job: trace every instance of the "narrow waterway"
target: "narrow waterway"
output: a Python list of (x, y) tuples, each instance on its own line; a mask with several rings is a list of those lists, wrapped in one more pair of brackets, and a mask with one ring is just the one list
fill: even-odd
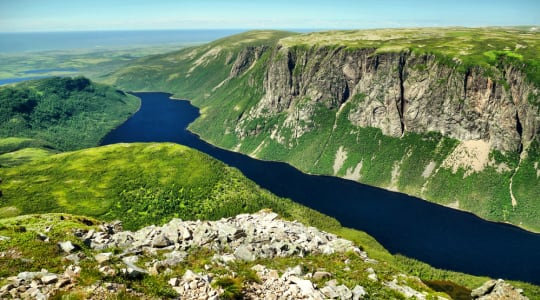
[(284, 163), (260, 161), (241, 154), (214, 147), (187, 130), (187, 126), (199, 116), (198, 110), (187, 101), (171, 100), (166, 93), (135, 93), (142, 101), (141, 109), (131, 118), (104, 138), (102, 145), (124, 142), (174, 142), (197, 149), (241, 170), (248, 178), (277, 195), (289, 198), (337, 219), (345, 226), (365, 231), (374, 237), (392, 253), (398, 253), (424, 261), (436, 267), (492, 277), (519, 280), (540, 284), (540, 236), (510, 225), (489, 222), (470, 214), (430, 203), (417, 198), (364, 185), (335, 177), (307, 175)]

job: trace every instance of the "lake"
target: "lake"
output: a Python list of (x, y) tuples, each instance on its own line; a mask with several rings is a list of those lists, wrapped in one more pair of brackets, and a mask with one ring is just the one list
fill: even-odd
[(451, 209), (399, 193), (392, 192), (336, 177), (307, 175), (285, 163), (261, 161), (241, 154), (214, 147), (187, 130), (187, 126), (199, 116), (199, 111), (187, 101), (171, 100), (166, 93), (135, 93), (142, 101), (142, 106), (136, 114), (122, 125), (108, 134), (102, 141), (102, 145), (124, 142), (174, 142), (197, 149), (237, 168), (249, 178), (278, 196), (286, 197), (336, 218), (345, 226), (365, 231), (374, 237), (392, 253), (399, 253), (428, 263), (435, 267), (491, 277), (526, 281), (540, 285), (540, 235), (506, 224), (489, 222), (468, 213)]

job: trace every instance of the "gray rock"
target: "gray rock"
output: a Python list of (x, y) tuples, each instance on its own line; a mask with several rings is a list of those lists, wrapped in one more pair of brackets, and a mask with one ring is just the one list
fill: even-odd
[(10, 240), (10, 237), (4, 236), (0, 236), (0, 241), (6, 241)]
[(38, 238), (38, 239), (42, 241), (47, 242), (49, 241), (49, 237), (44, 234), (40, 233), (39, 232), (37, 236)]
[(79, 276), (81, 272), (81, 267), (77, 266), (76, 266), (71, 265), (67, 266), (64, 272), (64, 276), (70, 278), (74, 278)]
[(289, 279), (290, 281), (298, 286), (304, 296), (309, 296), (315, 294), (315, 289), (312, 282), (308, 280), (302, 279), (299, 278), (295, 276), (291, 276)]
[(123, 248), (128, 247), (130, 247), (134, 241), (134, 239), (131, 233), (132, 232), (117, 232), (112, 238), (116, 246)]
[(325, 296), (330, 299), (334, 299), (338, 298), (339, 295), (334, 286), (330, 286), (328, 285), (319, 290), (325, 295), (323, 296)]
[(179, 238), (179, 231), (178, 233), (179, 226), (182, 226), (182, 221), (179, 219), (173, 219), (162, 227), (162, 235), (167, 239), (173, 243), (174, 243), (178, 242)]
[(256, 259), (256, 255), (255, 254), (251, 249), (244, 245), (240, 245), (234, 252), (234, 254), (238, 259), (246, 261), (253, 261)]
[(26, 272), (21, 272), (17, 275), (17, 279), (24, 281), (28, 281), (29, 282), (31, 281), (35, 278), (42, 275), (41, 274), (40, 272), (30, 272), (24, 271)]
[(292, 275), (301, 276), (304, 274), (302, 267), (299, 265), (294, 266), (296, 267), (290, 268), (286, 271), (287, 276), (288, 275)]
[(70, 284), (72, 279), (68, 278), (63, 277), (65, 278), (60, 278), (56, 284), (55, 285), (56, 288), (62, 288)]
[(152, 239), (151, 246), (157, 248), (163, 248), (169, 246), (173, 244), (173, 242), (166, 237), (165, 234), (159, 234)]
[(340, 285), (334, 288), (338, 295), (338, 298), (343, 299), (350, 299), (353, 297), (353, 293), (351, 292), (349, 288), (348, 288), (344, 285)]
[(0, 288), (0, 293), (7, 292), (12, 289), (16, 287), (13, 283), (7, 283), (7, 284), (1, 287)]
[(98, 271), (104, 275), (107, 276), (113, 277), (117, 275), (117, 271), (111, 267), (109, 266), (103, 266), (99, 268)]
[(41, 277), (41, 282), (46, 285), (54, 283), (58, 281), (58, 276), (55, 274), (48, 274)]
[(33, 299), (38, 300), (46, 300), (49, 298), (41, 292), (38, 291), (34, 296), (35, 298)]
[(76, 250), (78, 248), (74, 245), (73, 245), (71, 241), (66, 241), (64, 242), (60, 242), (57, 244), (60, 250), (61, 250), (66, 253), (71, 253), (71, 252)]
[(358, 285), (357, 285), (353, 288), (352, 292), (353, 296), (353, 300), (359, 300), (364, 298), (367, 294), (367, 293), (363, 287)]
[(174, 277), (175, 278), (171, 278), (168, 282), (171, 286), (175, 287), (179, 286), (180, 282), (180, 280), (178, 278)]
[(399, 284), (397, 279), (388, 282), (384, 282), (383, 284), (391, 289), (396, 291), (402, 294), (407, 298), (410, 298), (415, 297), (415, 299), (421, 300), (425, 300), (426, 298), (425, 294), (415, 290), (409, 286), (405, 285), (401, 285)]
[(163, 255), (166, 259), (163, 261), (164, 265), (172, 267), (182, 263), (187, 255), (187, 254), (188, 253), (175, 250), (172, 251)]
[(495, 286), (497, 282), (496, 280), (490, 280), (486, 282), (481, 286), (475, 289), (471, 292), (471, 297), (475, 298), (479, 298), (481, 296), (488, 294), (492, 291)]
[(192, 238), (192, 232), (188, 229), (190, 228), (184, 227), (179, 227), (178, 230), (179, 235), (179, 239), (186, 240), (188, 240)]
[(265, 212), (264, 217), (263, 219), (268, 222), (276, 220), (278, 218), (278, 214), (273, 212), (269, 212), (271, 213), (266, 213)]
[(201, 277), (200, 275), (188, 269), (184, 274), (182, 278), (183, 281), (189, 282), (193, 281), (197, 279), (200, 279)]
[(138, 262), (139, 258), (137, 255), (133, 255), (131, 256), (127, 256), (123, 258), (122, 257), (122, 261), (126, 264), (134, 264)]
[(220, 256), (221, 255), (216, 255), (215, 259), (216, 261), (220, 261), (226, 264), (228, 264), (235, 261), (236, 260), (236, 256), (232, 254), (227, 253)]
[(84, 256), (84, 255), (80, 253), (73, 253), (64, 257), (63, 259), (73, 262), (75, 264), (79, 264), (80, 260), (85, 257)]
[(110, 261), (113, 255), (113, 253), (107, 252), (103, 253), (99, 253), (95, 255), (94, 254), (94, 258), (98, 264), (102, 264)]
[(236, 232), (240, 231), (240, 229), (230, 224), (226, 223), (220, 223), (218, 226), (218, 231), (220, 235), (231, 236), (235, 235)]
[(366, 269), (366, 271), (368, 274), (367, 278), (373, 281), (376, 282), (378, 281), (378, 277), (373, 268), (369, 267), (371, 268)]
[(501, 279), (496, 280), (490, 280), (486, 282), (480, 287), (472, 291), (471, 296), (473, 299), (486, 300), (500, 300), (504, 299), (521, 300), (526, 300), (530, 299), (523, 294), (523, 290), (515, 288)]
[(94, 235), (95, 234), (95, 230), (93, 229), (89, 230), (82, 238), (83, 240), (87, 240), (91, 239)]
[(324, 271), (318, 271), (313, 274), (312, 279), (316, 281), (319, 281), (330, 278), (332, 275), (331, 273)]

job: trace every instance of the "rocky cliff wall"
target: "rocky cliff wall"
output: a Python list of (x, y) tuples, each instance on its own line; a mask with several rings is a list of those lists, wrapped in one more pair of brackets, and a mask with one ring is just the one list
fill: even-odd
[[(459, 62), (445, 63), (433, 55), (404, 52), (379, 53), (374, 49), (347, 49), (342, 47), (328, 48), (278, 47), (273, 53), (265, 74), (263, 99), (243, 118), (266, 117), (270, 115), (298, 110), (298, 103), (321, 103), (329, 109), (338, 109), (349, 100), (358, 99), (347, 118), (356, 126), (380, 128), (384, 134), (398, 138), (406, 132), (424, 133), (433, 131), (462, 141), (473, 140), (483, 140), (494, 150), (518, 152), (539, 134), (540, 128), (540, 115), (537, 107), (529, 103), (528, 97), (537, 97), (540, 93), (536, 87), (525, 80), (525, 75), (513, 66), (503, 64), (497, 68), (483, 69), (479, 67), (461, 68)], [(237, 131), (242, 132), (241, 119)], [(244, 53), (239, 59), (246, 58)], [(234, 65), (244, 65), (238, 62)]]

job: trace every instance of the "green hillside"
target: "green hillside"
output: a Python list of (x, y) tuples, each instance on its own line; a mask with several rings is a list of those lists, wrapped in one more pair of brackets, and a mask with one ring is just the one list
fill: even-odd
[(291, 32), (277, 31), (251, 31), (244, 33), (220, 39), (202, 46), (188, 48), (164, 54), (144, 57), (132, 62), (102, 80), (106, 83), (114, 84), (124, 87), (129, 90), (144, 91), (167, 91), (189, 99), (197, 101), (208, 97), (215, 91), (214, 89), (221, 81), (229, 76), (230, 70), (239, 52), (248, 47), (260, 47), (268, 50), (272, 49), (281, 38), (287, 37), (296, 34)]
[(328, 219), (316, 214), (311, 221), (309, 214), (303, 214), (305, 207), (298, 211), (299, 206), (288, 200), (281, 199), (263, 190), (247, 179), (237, 170), (226, 165), (199, 152), (177, 144), (119, 144), (64, 153), (55, 155), (16, 167), (0, 169), (0, 178), (5, 179), (0, 185), (3, 195), (0, 199), (0, 217), (6, 217), (33, 213), (62, 212), (89, 216), (106, 220), (122, 219), (127, 228), (134, 228), (154, 223), (164, 223), (175, 217), (191, 219), (217, 219), (246, 212), (255, 212), (264, 208), (271, 208), (285, 216), (293, 216), (311, 223), (319, 220), (324, 223)]
[(30, 81), (14, 85), (0, 87), (0, 138), (16, 137), (36, 140), (37, 143), (46, 144), (59, 151), (65, 151), (97, 146), (102, 138), (112, 129), (122, 123), (139, 108), (139, 100), (135, 97), (107, 86), (94, 83), (84, 77), (70, 78), (53, 77), (45, 79)]
[[(435, 269), (423, 263), (401, 256), (392, 256), (370, 236), (362, 232), (342, 227), (336, 220), (287, 199), (278, 198), (244, 177), (240, 172), (202, 153), (177, 144), (161, 143), (137, 143), (133, 144), (119, 144), (58, 154), (15, 167), (0, 169), (2, 197), (0, 197), (0, 236), (7, 236), (9, 240), (0, 243), (0, 251), (16, 251), (18, 257), (35, 257), (29, 260), (0, 257), (0, 277), (19, 272), (46, 268), (52, 272), (62, 272), (65, 263), (55, 244), (67, 239), (80, 246), (89, 258), (93, 255), (90, 249), (72, 234), (77, 229), (91, 229), (103, 220), (122, 220), (125, 228), (133, 230), (152, 224), (164, 224), (172, 218), (212, 220), (270, 208), (286, 219), (294, 220), (337, 234), (353, 241), (380, 263), (367, 265), (360, 263), (359, 268), (373, 267), (380, 276), (391, 279), (395, 273), (415, 274), (427, 283), (408, 282), (420, 289), (445, 291), (454, 296), (466, 294), (483, 283), (487, 278)], [(301, 264), (332, 270), (340, 281), (350, 284), (359, 282), (384, 296), (387, 291), (381, 285), (366, 278), (363, 272), (342, 271), (346, 258), (356, 264), (359, 257), (338, 255), (329, 256), (314, 255), (304, 258), (281, 258), (260, 262), (279, 269)], [(110, 280), (125, 284), (149, 296), (164, 298), (173, 296), (166, 282), (170, 276), (148, 276), (141, 280), (105, 277), (96, 271), (94, 260), (84, 260), (81, 264), (83, 271), (80, 278), (81, 287), (102, 280)], [(186, 269), (202, 270), (204, 264), (210, 263), (212, 253), (190, 248), (189, 257), (175, 272), (181, 273)], [(528, 295), (534, 295), (539, 288), (528, 284), (513, 282), (512, 284), (524, 289)], [(52, 241), (44, 244), (36, 235), (49, 227), (53, 229), (46, 234)], [(247, 272), (252, 264), (234, 264), (235, 272)]]

